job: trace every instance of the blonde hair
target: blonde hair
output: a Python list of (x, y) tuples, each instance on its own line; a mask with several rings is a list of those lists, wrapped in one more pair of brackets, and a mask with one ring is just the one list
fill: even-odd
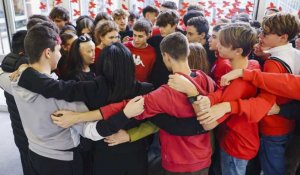
[(96, 26), (94, 32), (94, 37), (96, 41), (96, 44), (100, 44), (101, 42), (100, 36), (101, 37), (102, 37), (106, 35), (108, 33), (113, 31), (117, 31), (118, 33), (119, 29), (118, 26), (115, 22), (111, 21), (102, 21), (104, 22), (99, 22)]
[(202, 44), (198, 43), (190, 43), (189, 45), (190, 53), (188, 57), (188, 62), (191, 69), (195, 69), (200, 70), (207, 74), (211, 73), (210, 72), (210, 68), (208, 60), (206, 51)]

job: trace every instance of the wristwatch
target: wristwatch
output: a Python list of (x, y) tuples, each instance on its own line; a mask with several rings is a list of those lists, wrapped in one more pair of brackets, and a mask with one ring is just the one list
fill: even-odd
[(197, 97), (199, 96), (191, 96), (187, 98), (189, 99), (188, 100), (190, 104), (193, 104), (196, 100), (197, 102)]

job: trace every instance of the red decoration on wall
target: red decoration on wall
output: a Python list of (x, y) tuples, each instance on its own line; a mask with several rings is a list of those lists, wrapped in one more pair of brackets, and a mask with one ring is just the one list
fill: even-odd
[(91, 1), (89, 3), (89, 9), (97, 8), (96, 7), (96, 3), (95, 3)]
[(55, 0), (55, 5), (58, 5), (62, 3), (62, 0)]
[(46, 3), (40, 2), (40, 6), (39, 9), (44, 10), (45, 10), (47, 6), (46, 7)]
[(209, 5), (208, 9), (209, 8), (211, 8), (216, 6), (216, 3), (211, 1), (208, 1)]
[(210, 16), (210, 13), (212, 13), (206, 10), (204, 10), (204, 14), (205, 12), (204, 16)]
[(253, 7), (254, 5), (255, 4), (249, 1), (247, 1), (247, 3), (246, 7)]
[(111, 15), (112, 13), (112, 11), (108, 8), (106, 8), (107, 12), (107, 13)]
[(276, 8), (275, 4), (274, 6), (274, 3), (271, 2), (267, 8), (268, 9), (272, 8)]
[(146, 1), (142, 0), (136, 0), (139, 2), (143, 2), (144, 3)]
[(78, 3), (78, 0), (71, 0), (71, 3)]
[(201, 1), (199, 1), (198, 4), (202, 6), (206, 6), (206, 3)]
[(238, 7), (241, 3), (239, 0), (235, 0), (235, 2), (233, 4)]
[(253, 11), (250, 11), (249, 7), (246, 6), (246, 7), (244, 11), (245, 13), (249, 14)]
[(75, 16), (80, 16), (80, 11), (79, 10), (73, 9), (74, 14), (72, 15)]
[(183, 9), (179, 9), (181, 10), (178, 10), (180, 16), (184, 16), (186, 12), (187, 11)]
[(122, 9), (124, 10), (128, 10), (127, 6), (124, 4), (122, 4)]
[(300, 17), (300, 9), (298, 12), (298, 16)]
[(230, 2), (227, 1), (223, 1), (223, 7), (226, 7), (230, 5)]
[(142, 7), (138, 7), (138, 12), (140, 15), (143, 11), (143, 8)]
[(209, 25), (213, 26), (216, 25), (216, 20), (217, 19), (213, 18), (211, 24)]
[(187, 1), (186, 3), (184, 2), (180, 3), (182, 4), (182, 9), (186, 9), (189, 5), (189, 3)]
[(154, 2), (156, 7), (160, 8), (161, 4), (162, 3), (160, 3), (156, 0)]
[(224, 10), (223, 10), (219, 8), (217, 8), (217, 15), (223, 14)]
[(90, 16), (93, 18), (95, 18), (96, 14), (92, 11), (89, 11)]
[(110, 6), (112, 6), (113, 5), (112, 0), (107, 0), (107, 4)]
[(282, 11), (282, 7), (281, 6), (277, 9), (280, 11)]

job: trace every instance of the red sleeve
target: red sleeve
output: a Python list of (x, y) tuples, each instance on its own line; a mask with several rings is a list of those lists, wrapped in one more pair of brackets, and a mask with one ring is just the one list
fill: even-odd
[(211, 93), (207, 96), (209, 99), (212, 107), (214, 104), (221, 103), (222, 101), (223, 89), (219, 89), (215, 91), (216, 92)]
[[(276, 101), (276, 95), (270, 93), (265, 90), (261, 89), (260, 93), (257, 97), (248, 99), (249, 100), (241, 100), (241, 99), (236, 102), (232, 102), (231, 105), (232, 113), (238, 113), (241, 115), (243, 114), (247, 116), (248, 120), (251, 122), (257, 122), (261, 120), (268, 112)], [(271, 60), (267, 60), (265, 63), (264, 67), (264, 71), (267, 72), (272, 72), (281, 73), (285, 71), (283, 67), (278, 62)]]
[(103, 119), (105, 120), (122, 110), (126, 105), (127, 103), (124, 99), (123, 101), (116, 103), (110, 104), (99, 108), (101, 114), (102, 114)]
[(278, 95), (289, 98), (294, 99), (300, 100), (300, 95), (299, 90), (300, 92), (300, 76), (296, 76), (291, 74), (284, 74), (268, 73), (262, 72), (259, 70), (244, 70), (243, 77), (244, 80), (250, 81), (256, 86), (269, 92), (273, 94)]
[(160, 113), (164, 113), (171, 114), (173, 110), (174, 107), (173, 102), (175, 102), (173, 96), (174, 96), (171, 89), (166, 87), (167, 86), (161, 86), (161, 87), (143, 96), (145, 101), (145, 103), (144, 108), (145, 106), (144, 112), (140, 115), (135, 118), (141, 120), (147, 118), (149, 118), (155, 115)]

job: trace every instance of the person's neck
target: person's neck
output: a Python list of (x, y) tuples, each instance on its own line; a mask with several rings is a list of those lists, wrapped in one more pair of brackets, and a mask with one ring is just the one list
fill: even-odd
[(30, 67), (43, 74), (45, 74), (50, 75), (51, 73), (51, 69), (50, 65), (44, 64), (40, 62), (36, 62), (38, 63), (29, 64), (29, 68)]
[(102, 50), (103, 48), (104, 50), (105, 45), (102, 43), (100, 43), (97, 47)]
[(289, 42), (283, 42), (279, 43), (275, 46), (273, 48), (279, 47), (282, 46), (289, 44)]
[(174, 73), (179, 72), (185, 74), (189, 76), (191, 74), (191, 70), (189, 66), (187, 61), (185, 62), (176, 62), (176, 63), (172, 65), (172, 72)]
[(232, 59), (230, 59), (231, 66), (233, 70), (236, 69), (244, 69), (248, 67), (248, 57), (238, 56)]
[(81, 71), (86, 72), (90, 72), (90, 68), (89, 65), (84, 64), (83, 66), (83, 70)]
[(203, 44), (202, 45), (203, 47), (206, 43), (206, 40), (204, 39), (200, 39), (199, 43)]

